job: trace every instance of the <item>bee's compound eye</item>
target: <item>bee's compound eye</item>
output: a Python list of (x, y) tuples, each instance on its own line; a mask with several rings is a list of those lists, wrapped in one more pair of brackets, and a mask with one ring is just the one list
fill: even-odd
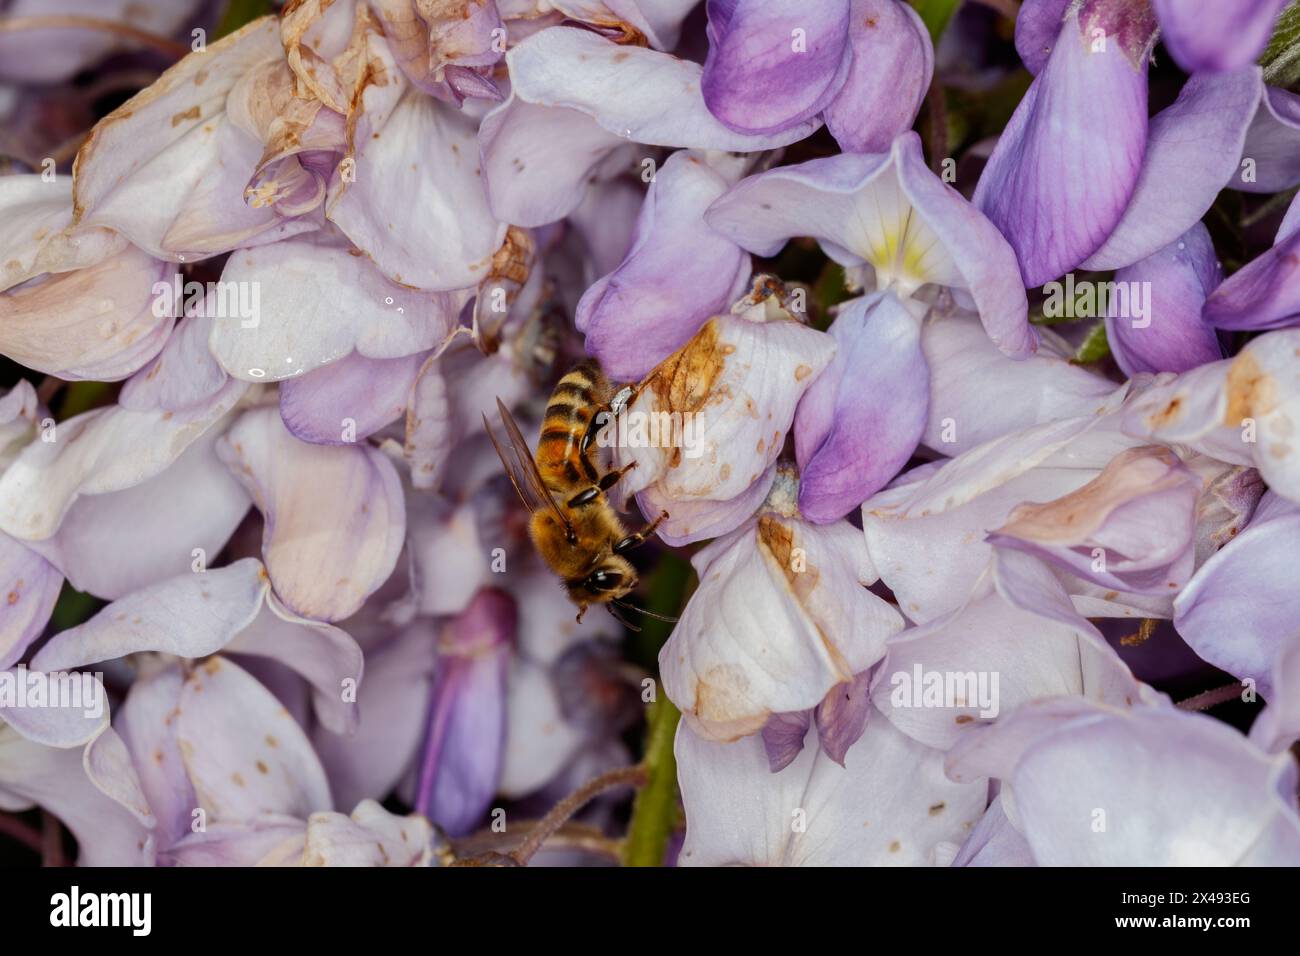
[(617, 587), (623, 579), (623, 575), (619, 572), (615, 571), (598, 570), (590, 575), (586, 581), (587, 589), (598, 592), (610, 591)]

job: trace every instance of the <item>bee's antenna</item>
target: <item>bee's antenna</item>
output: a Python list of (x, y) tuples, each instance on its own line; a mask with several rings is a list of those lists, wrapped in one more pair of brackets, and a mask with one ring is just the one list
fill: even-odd
[(610, 602), (605, 605), (609, 612), (619, 623), (635, 632), (639, 632), (643, 629), (629, 621), (615, 609), (613, 605), (618, 602)]
[(668, 623), (677, 623), (679, 619), (675, 617), (664, 615), (624, 602), (615, 600), (614, 603), (627, 610), (635, 611), (650, 618)]

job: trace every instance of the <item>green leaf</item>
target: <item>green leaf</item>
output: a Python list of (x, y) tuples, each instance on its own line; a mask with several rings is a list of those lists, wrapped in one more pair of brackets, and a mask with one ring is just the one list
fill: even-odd
[(217, 28), (217, 38), (222, 37), (234, 32), (249, 23), (273, 12), (271, 0), (229, 0), (224, 13)]
[(962, 0), (908, 0), (920, 16), (930, 33), (933, 42), (936, 46), (941, 36)]
[(105, 606), (105, 602), (87, 593), (81, 592), (65, 581), (51, 616), (52, 631), (56, 633), (76, 626), (87, 620)]
[(812, 288), (812, 295), (815, 312), (814, 327), (824, 332), (831, 322), (830, 310), (835, 306), (853, 297), (853, 293), (847, 288), (845, 272), (842, 266), (834, 262), (827, 262)]
[(67, 419), (96, 407), (112, 397), (113, 384), (91, 381), (78, 381), (68, 385), (62, 402), (59, 409), (59, 414), (62, 419)]
[(1076, 352), (1072, 360), (1077, 364), (1085, 364), (1100, 361), (1111, 354), (1104, 321), (1096, 324)]
[(1264, 68), (1264, 80), (1271, 85), (1289, 87), (1300, 81), (1300, 0), (1293, 0), (1280, 15), (1271, 38), (1259, 62)]

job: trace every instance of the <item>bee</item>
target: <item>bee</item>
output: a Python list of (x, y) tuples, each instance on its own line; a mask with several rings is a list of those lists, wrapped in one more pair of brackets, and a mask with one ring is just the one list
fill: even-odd
[(562, 377), (552, 393), (541, 426), (535, 456), (507, 408), (498, 397), (497, 404), (508, 441), (503, 447), (484, 413), (484, 426), (515, 488), (530, 511), (529, 535), (545, 564), (560, 577), (571, 601), (577, 605), (579, 622), (591, 604), (605, 604), (615, 619), (636, 629), (614, 610), (618, 607), (660, 617), (622, 601), (637, 586), (637, 572), (625, 554), (650, 538), (668, 514), (664, 512), (640, 530), (629, 534), (606, 495), (635, 463), (602, 473), (595, 454), (595, 440), (602, 425), (632, 401), (640, 386), (626, 386), (617, 391), (595, 361), (587, 358)]

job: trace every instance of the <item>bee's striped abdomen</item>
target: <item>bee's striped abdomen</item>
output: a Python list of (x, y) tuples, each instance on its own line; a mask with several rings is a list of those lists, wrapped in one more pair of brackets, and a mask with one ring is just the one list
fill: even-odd
[(555, 388), (543, 418), (537, 453), (537, 464), (548, 486), (558, 489), (570, 489), (597, 480), (597, 472), (580, 447), (593, 418), (607, 398), (608, 384), (597, 363), (589, 358), (563, 376)]

